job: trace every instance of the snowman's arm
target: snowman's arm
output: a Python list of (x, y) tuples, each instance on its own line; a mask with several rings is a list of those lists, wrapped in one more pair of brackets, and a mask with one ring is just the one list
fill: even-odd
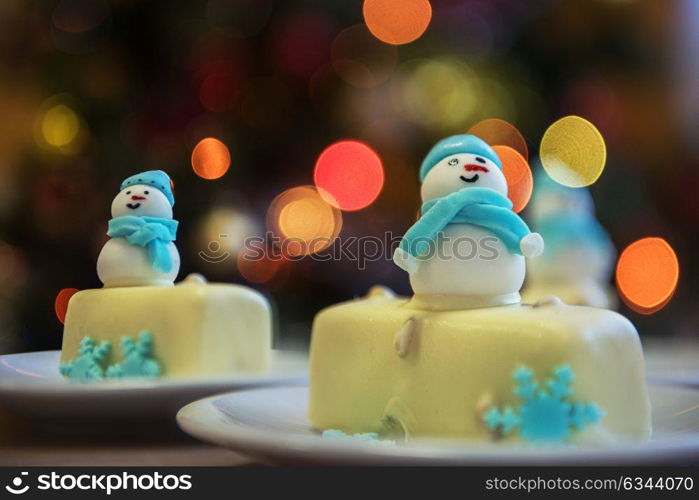
[(396, 265), (402, 269), (410, 274), (412, 274), (416, 271), (418, 266), (418, 260), (411, 255), (403, 250), (399, 247), (397, 247), (394, 252), (393, 256), (393, 260)]
[(544, 241), (539, 233), (532, 232), (523, 237), (520, 241), (520, 249), (523, 255), (528, 258), (535, 258), (539, 256), (543, 252), (544, 248)]

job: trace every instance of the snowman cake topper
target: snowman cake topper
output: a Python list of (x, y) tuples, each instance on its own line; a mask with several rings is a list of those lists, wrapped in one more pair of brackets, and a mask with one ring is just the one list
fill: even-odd
[(420, 172), (422, 205), (420, 218), (405, 234), (394, 254), (394, 262), (410, 274), (411, 285), (419, 302), (433, 296), (481, 297), (470, 302), (477, 305), (506, 304), (520, 301), (519, 290), (523, 283), (525, 271), (524, 257), (534, 258), (543, 252), (543, 240), (539, 234), (531, 232), (526, 224), (512, 209), (512, 203), (507, 197), (508, 189), (500, 158), (487, 143), (473, 135), (462, 134), (443, 139), (432, 148), (421, 165)]
[(538, 260), (532, 263), (528, 273), (527, 287), (524, 292), (525, 298), (532, 302), (548, 295), (556, 295), (566, 303), (608, 308), (613, 308), (616, 303), (617, 294), (609, 284), (616, 257), (616, 250), (609, 235), (595, 216), (594, 205), (591, 194), (585, 187), (573, 188), (558, 184), (541, 167), (535, 174), (535, 188), (530, 210), (531, 225), (546, 239), (546, 250)]
[(173, 217), (174, 196), (170, 178), (164, 171), (154, 170), (133, 175), (122, 182), (119, 192), (114, 199), (111, 206), (112, 218), (109, 222), (107, 235), (111, 238), (104, 246), (98, 258), (97, 267), (98, 275), (105, 287), (154, 285), (161, 286), (171, 286), (178, 274), (180, 263), (178, 251), (174, 244), (178, 223)]

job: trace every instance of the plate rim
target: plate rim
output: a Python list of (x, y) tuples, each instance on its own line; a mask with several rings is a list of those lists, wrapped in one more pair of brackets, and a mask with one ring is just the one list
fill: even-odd
[[(495, 465), (521, 466), (526, 465), (647, 465), (679, 460), (685, 457), (696, 457), (699, 453), (699, 432), (694, 435), (694, 439), (666, 439), (654, 442), (613, 447), (577, 449), (569, 449), (565, 452), (546, 450), (539, 450), (533, 455), (530, 450), (487, 450), (483, 448), (448, 449), (434, 445), (401, 445), (399, 454), (393, 446), (373, 446), (359, 442), (310, 440), (308, 436), (288, 436), (281, 438), (282, 433), (265, 431), (237, 423), (214, 405), (216, 400), (229, 397), (245, 397), (245, 393), (285, 391), (307, 391), (307, 386), (282, 387), (269, 387), (222, 393), (191, 402), (180, 409), (176, 415), (177, 424), (186, 433), (200, 440), (265, 460), (321, 464), (400, 465), (480, 466)], [(699, 394), (697, 388), (674, 386), (667, 387)], [(222, 430), (222, 426), (228, 426), (228, 433)], [(659, 460), (655, 454), (663, 454)], [(235, 431), (231, 436), (230, 427)]]
[[(84, 396), (118, 393), (140, 393), (154, 391), (211, 390), (220, 388), (222, 392), (235, 387), (253, 388), (272, 384), (279, 386), (304, 384), (307, 380), (308, 370), (299, 366), (298, 369), (283, 370), (271, 373), (267, 372), (242, 372), (230, 377), (194, 377), (166, 378), (154, 380), (106, 381), (92, 384), (77, 384), (56, 378), (34, 377), (27, 375), (25, 379), (18, 380), (18, 377), (8, 378), (0, 378), (0, 397), (4, 394), (19, 396), (38, 396), (51, 390), (52, 397), (86, 395)], [(44, 350), (0, 355), (0, 363), (5, 364), (7, 370), (13, 369), (4, 363), (5, 359), (35, 355), (42, 356), (60, 355), (60, 350)], [(294, 351), (273, 349), (272, 363), (276, 362), (273, 357), (288, 357), (301, 362), (303, 356)]]

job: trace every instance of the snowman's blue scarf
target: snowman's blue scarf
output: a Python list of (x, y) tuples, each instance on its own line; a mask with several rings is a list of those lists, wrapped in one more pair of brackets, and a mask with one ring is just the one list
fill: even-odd
[(467, 187), (441, 198), (428, 201), (422, 205), (420, 218), (406, 233), (398, 246), (405, 252), (416, 258), (427, 253), (433, 240), (450, 224), (465, 223), (482, 227), (490, 231), (503, 241), (510, 252), (521, 255), (520, 240), (531, 232), (526, 224), (512, 209), (512, 201), (491, 188)]
[(175, 241), (178, 224), (177, 220), (154, 217), (129, 215), (114, 218), (109, 221), (107, 235), (113, 238), (124, 237), (129, 244), (146, 247), (151, 265), (156, 271), (166, 273), (171, 272), (173, 264), (167, 246), (169, 242)]

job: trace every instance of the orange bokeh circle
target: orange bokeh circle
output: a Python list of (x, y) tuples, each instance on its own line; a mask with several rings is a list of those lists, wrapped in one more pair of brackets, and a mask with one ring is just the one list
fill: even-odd
[(634, 242), (625, 248), (618, 260), (616, 270), (616, 282), (621, 298), (631, 309), (642, 314), (651, 314), (660, 310), (668, 303), (675, 291), (679, 277), (679, 262), (673, 249), (664, 239), (656, 237), (647, 237)]
[(242, 277), (251, 282), (261, 284), (270, 282), (277, 274), (283, 262), (282, 257), (274, 258), (270, 255), (270, 250), (265, 247), (263, 243), (253, 244), (245, 247), (238, 253), (237, 260), (237, 264), (238, 270)]
[(192, 152), (191, 159), (192, 168), (197, 175), (208, 180), (213, 180), (222, 177), (228, 170), (230, 166), (231, 160), (229, 149), (224, 143), (217, 139), (212, 137), (208, 137), (201, 140), (195, 147)]
[(374, 36), (383, 42), (394, 45), (407, 44), (419, 38), (426, 31), (432, 16), (432, 10), (429, 0), (365, 0), (363, 6), (363, 13), (365, 22), (368, 28)]
[(314, 186), (299, 186), (285, 191), (276, 197), (269, 206), (267, 213), (267, 228), (280, 240), (275, 242), (284, 255), (296, 257), (313, 254), (321, 251), (331, 245), (339, 233), (342, 227), (342, 216), (340, 210), (328, 204)]
[(495, 145), (493, 148), (502, 162), (503, 172), (508, 184), (508, 198), (513, 202), (513, 211), (518, 213), (525, 208), (531, 197), (533, 189), (533, 175), (530, 167), (526, 159), (516, 150), (508, 146), (500, 145)]

